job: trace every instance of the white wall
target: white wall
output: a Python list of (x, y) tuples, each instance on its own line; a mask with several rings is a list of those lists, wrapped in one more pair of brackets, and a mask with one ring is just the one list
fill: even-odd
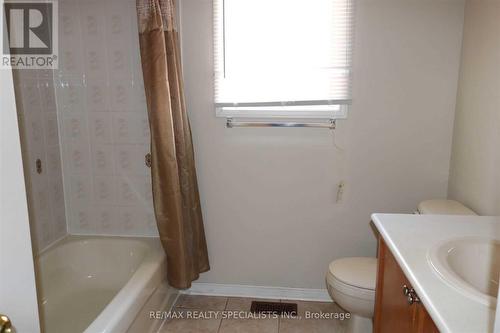
[(481, 215), (500, 215), (500, 173), (499, 169), (500, 155), (500, 114), (499, 110), (500, 102), (500, 0), (468, 0), (466, 4), (464, 36), (461, 69), (454, 135), (449, 187), (449, 196), (461, 201)]
[[(198, 174), (212, 270), (201, 277), (201, 282), (311, 288), (324, 288), (324, 274), (330, 261), (339, 257), (375, 255), (376, 239), (369, 225), (371, 212), (412, 212), (422, 199), (446, 197), (463, 21), (463, 2), (452, 0), (435, 1), (409, 0), (358, 0), (354, 69), (354, 102), (348, 120), (339, 122), (335, 140), (345, 151), (334, 148), (332, 132), (324, 129), (225, 129), (224, 120), (215, 117), (212, 92), (212, 16), (210, 0), (182, 0), (181, 5), (181, 22), (186, 98), (193, 129)], [(337, 185), (342, 179), (347, 185), (342, 203), (335, 204)]]

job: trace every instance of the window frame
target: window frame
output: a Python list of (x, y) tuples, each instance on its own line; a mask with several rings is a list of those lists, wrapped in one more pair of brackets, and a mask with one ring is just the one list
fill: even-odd
[(285, 106), (282, 110), (274, 110), (264, 107), (243, 107), (245, 108), (234, 106), (216, 106), (216, 117), (229, 118), (272, 118), (295, 119), (346, 119), (350, 108), (350, 104), (339, 104), (339, 110), (324, 111), (314, 110), (298, 110), (292, 111)]
[[(325, 100), (323, 104), (318, 101), (307, 101), (291, 103), (289, 102), (279, 102), (231, 103), (220, 103), (214, 102), (216, 117), (225, 118), (245, 118), (250, 119), (267, 118), (290, 119), (328, 119), (332, 120), (341, 119), (346, 119), (350, 110), (352, 101), (352, 97), (347, 100)], [(214, 22), (213, 39), (214, 37), (214, 60), (216, 56), (218, 52), (220, 61), (225, 72), (225, 38), (224, 36), (225, 22), (224, 18), (218, 22)], [(214, 19), (216, 15), (217, 6), (222, 5), (222, 15), (225, 15), (224, 6), (224, 0), (214, 0), (213, 5)], [(214, 93), (215, 98), (215, 83), (217, 72), (217, 68), (221, 64), (213, 63)], [(350, 84), (352, 84), (352, 64), (353, 60), (351, 57), (351, 66), (348, 68)], [(222, 38), (217, 38), (217, 33), (221, 31)], [(320, 107), (314, 109), (315, 105)], [(354, 21), (350, 23), (354, 26)], [(311, 110), (306, 110), (308, 106)], [(352, 48), (355, 46), (351, 43)], [(331, 107), (328, 111), (329, 105)], [(322, 108), (326, 110), (319, 110)]]

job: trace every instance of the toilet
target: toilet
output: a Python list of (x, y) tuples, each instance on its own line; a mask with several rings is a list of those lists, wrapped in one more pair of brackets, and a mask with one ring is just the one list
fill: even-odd
[[(377, 264), (377, 259), (369, 257), (352, 257), (350, 258), (341, 258), (330, 263), (326, 277), (326, 281), (328, 292), (333, 300), (342, 308), (351, 313), (351, 318), (348, 323), (347, 332), (352, 333), (367, 333), (372, 332), (372, 319), (374, 312), (376, 278)], [(477, 214), (457, 201), (451, 200), (429, 200), (421, 202), (418, 206), (418, 214), (451, 215), (477, 215)]]

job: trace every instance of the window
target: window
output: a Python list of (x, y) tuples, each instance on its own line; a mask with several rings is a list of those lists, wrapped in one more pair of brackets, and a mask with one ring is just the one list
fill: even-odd
[(215, 84), (215, 103), (218, 116), (229, 117), (275, 117), (298, 118), (345, 118), (351, 99), (351, 73), (353, 22), (353, 0), (214, 0)]

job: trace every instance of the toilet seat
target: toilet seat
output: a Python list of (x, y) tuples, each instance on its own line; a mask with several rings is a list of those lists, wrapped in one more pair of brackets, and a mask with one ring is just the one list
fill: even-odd
[(347, 296), (358, 299), (366, 301), (374, 301), (375, 297), (375, 289), (366, 289), (344, 283), (335, 278), (330, 272), (327, 276), (327, 282), (330, 287)]

